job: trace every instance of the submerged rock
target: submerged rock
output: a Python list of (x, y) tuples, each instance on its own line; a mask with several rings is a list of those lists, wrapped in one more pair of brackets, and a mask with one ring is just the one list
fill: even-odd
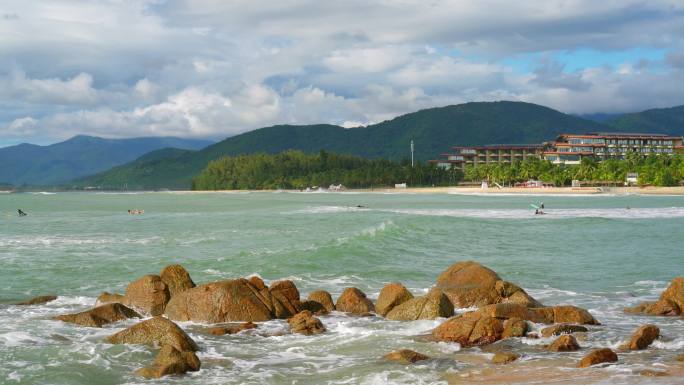
[(242, 331), (247, 330), (254, 329), (258, 327), (257, 325), (251, 322), (244, 322), (246, 323), (233, 324), (213, 327), (208, 330), (210, 334), (218, 336), (222, 335), (231, 334), (236, 334)]
[(168, 287), (158, 275), (146, 275), (132, 282), (126, 287), (125, 292), (124, 304), (143, 314), (154, 316), (163, 314), (166, 305), (170, 298)]
[(31, 305), (39, 305), (47, 303), (53, 301), (57, 299), (57, 296), (51, 295), (45, 295), (43, 296), (39, 296), (20, 302), (14, 304), (17, 305), (26, 306)]
[(201, 366), (201, 362), (194, 352), (190, 351), (180, 351), (172, 346), (168, 345), (162, 346), (155, 359), (153, 365), (136, 370), (135, 374), (147, 378), (159, 378), (167, 375), (178, 374), (183, 374), (189, 371), (198, 371)]
[(576, 340), (574, 336), (566, 334), (560, 336), (547, 347), (547, 350), (554, 352), (564, 352), (575, 351), (580, 349), (580, 347)]
[(367, 298), (365, 293), (358, 289), (353, 287), (351, 288), (346, 288), (338, 299), (335, 307), (339, 311), (349, 313), (356, 315), (365, 315), (368, 313), (376, 311), (371, 300)]
[(646, 369), (645, 369), (638, 372), (639, 375), (647, 377), (658, 377), (669, 376), (669, 373), (666, 371), (658, 370)]
[(384, 358), (391, 361), (395, 361), (406, 364), (409, 364), (424, 360), (430, 359), (430, 357), (412, 350), (406, 349), (402, 349), (400, 350), (391, 352), (384, 356)]
[(571, 334), (579, 332), (586, 332), (589, 330), (585, 327), (580, 325), (568, 324), (560, 324), (548, 327), (541, 330), (542, 336), (546, 337), (557, 336), (563, 334)]
[(292, 332), (306, 335), (310, 335), (319, 334), (325, 332), (326, 330), (320, 319), (314, 317), (312, 313), (308, 310), (304, 310), (291, 318), (287, 320), (288, 323)]
[(440, 317), (449, 317), (453, 315), (454, 311), (453, 305), (449, 300), (445, 294), (438, 289), (432, 289), (427, 295), (410, 299), (394, 307), (385, 317), (392, 320), (409, 321), (421, 319), (434, 319)]
[(503, 280), (492, 270), (472, 261), (465, 261), (454, 264), (441, 273), (437, 279), (436, 286), (446, 294), (455, 307), (463, 308), (468, 307), (478, 307), (498, 303), (515, 303), (530, 307), (541, 307), (541, 304), (516, 285)]
[(603, 363), (617, 362), (618, 360), (617, 354), (612, 350), (608, 348), (601, 348), (593, 351), (583, 357), (578, 366), (581, 368), (583, 368)]
[(163, 346), (164, 345), (169, 345), (180, 351), (198, 351), (198, 346), (177, 324), (161, 316), (156, 316), (152, 318), (141, 322), (117, 333), (105, 339), (110, 343), (115, 344), (143, 344)]
[(684, 277), (678, 277), (673, 279), (669, 287), (664, 291), (656, 302), (645, 302), (633, 307), (624, 309), (625, 313), (636, 314), (644, 313), (643, 314), (662, 316), (676, 316), (684, 314)]
[(658, 327), (654, 325), (648, 324), (640, 327), (634, 332), (629, 342), (622, 347), (631, 350), (641, 350), (645, 349), (654, 341), (660, 336), (660, 332)]
[(191, 321), (209, 323), (218, 323), (234, 321), (265, 321), (273, 318), (273, 305), (269, 292), (264, 290), (259, 291), (245, 279), (235, 279), (204, 284), (182, 292), (174, 296), (166, 306), (165, 313), (170, 319), (180, 321)]
[(381, 290), (375, 305), (377, 315), (386, 316), (393, 308), (406, 302), (413, 298), (413, 295), (401, 283), (393, 282), (384, 286)]
[(160, 273), (160, 277), (167, 287), (171, 297), (179, 293), (194, 287), (196, 286), (186, 269), (182, 266), (178, 264), (166, 266)]
[(493, 357), (491, 361), (492, 363), (497, 364), (506, 364), (512, 362), (516, 360), (521, 356), (518, 354), (507, 352), (497, 352)]
[(60, 315), (53, 318), (56, 320), (91, 327), (101, 327), (107, 324), (131, 318), (141, 318), (141, 315), (129, 308), (119, 303), (109, 303), (89, 310), (78, 313)]
[(308, 301), (317, 302), (325, 309), (327, 313), (331, 312), (335, 310), (335, 306), (332, 297), (329, 292), (322, 290), (318, 290), (310, 293), (307, 299)]

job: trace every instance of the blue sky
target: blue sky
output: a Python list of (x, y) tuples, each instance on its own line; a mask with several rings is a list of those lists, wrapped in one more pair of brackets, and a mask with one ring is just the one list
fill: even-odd
[(7, 0), (0, 3), (0, 146), (22, 142), (51, 143), (79, 134), (115, 137), (168, 135), (218, 139), (268, 125), (330, 123), (351, 127), (374, 123), (423, 108), (475, 101), (514, 100), (542, 104), (567, 113), (619, 113), (684, 104), (684, 5), (681, 1), (589, 0), (526, 1), (360, 0), (333, 2), (286, 0), (280, 2), (199, 0), (81, 1), (32, 2)]

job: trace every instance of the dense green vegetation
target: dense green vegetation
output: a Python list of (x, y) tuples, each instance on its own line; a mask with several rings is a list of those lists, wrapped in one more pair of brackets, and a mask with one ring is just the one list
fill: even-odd
[(211, 162), (193, 181), (193, 190), (254, 189), (302, 189), (314, 186), (326, 187), (332, 184), (340, 184), (349, 188), (362, 188), (392, 186), (396, 183), (406, 183), (410, 186), (452, 185), (458, 182), (462, 176), (460, 171), (439, 169), (430, 164), (416, 164), (413, 168), (408, 161), (397, 162), (381, 159), (372, 160), (348, 155), (341, 155), (321, 151), (317, 154), (306, 154), (300, 151), (292, 150), (273, 155), (263, 153), (221, 158)]
[(684, 127), (684, 106), (678, 106), (676, 107), (646, 110), (642, 112), (625, 114), (619, 116), (606, 123), (618, 131), (624, 131), (654, 133), (658, 133), (683, 136), (682, 128)]
[(644, 158), (633, 152), (626, 160), (611, 159), (601, 162), (597, 162), (589, 158), (584, 158), (580, 165), (569, 166), (555, 165), (548, 161), (536, 159), (529, 159), (508, 165), (500, 164), (493, 164), (467, 168), (464, 176), (464, 180), (473, 181), (488, 180), (507, 185), (532, 179), (536, 179), (559, 186), (570, 185), (572, 180), (578, 180), (585, 183), (594, 184), (608, 184), (623, 185), (627, 173), (634, 172), (639, 173), (638, 182), (641, 185), (668, 186), (678, 185), (680, 181), (684, 180), (684, 159), (681, 155), (669, 156), (658, 156), (654, 155)]

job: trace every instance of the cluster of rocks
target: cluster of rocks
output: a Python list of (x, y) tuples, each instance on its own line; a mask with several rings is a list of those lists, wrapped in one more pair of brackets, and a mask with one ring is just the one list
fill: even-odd
[[(463, 347), (487, 345), (508, 338), (540, 338), (536, 333), (529, 333), (531, 323), (550, 324), (540, 332), (545, 337), (558, 336), (546, 349), (553, 352), (570, 352), (581, 348), (573, 333), (583, 333), (589, 330), (584, 325), (601, 325), (587, 310), (571, 305), (545, 306), (516, 285), (502, 279), (493, 271), (475, 262), (467, 261), (454, 264), (438, 276), (435, 286), (422, 296), (415, 296), (399, 282), (392, 282), (383, 287), (375, 304), (359, 288), (346, 288), (335, 302), (328, 291), (318, 290), (310, 293), (304, 300), (291, 280), (274, 281), (268, 287), (259, 277), (241, 278), (196, 285), (181, 265), (166, 266), (158, 275), (146, 275), (130, 283), (122, 294), (104, 292), (98, 298), (94, 308), (83, 312), (56, 316), (57, 320), (92, 327), (99, 327), (130, 318), (152, 317), (107, 338), (109, 343), (149, 344), (160, 348), (152, 365), (138, 370), (137, 374), (148, 378), (199, 370), (201, 364), (196, 354), (198, 346), (174, 321), (190, 321), (214, 325), (207, 332), (217, 336), (233, 334), (258, 327), (255, 323), (275, 319), (286, 319), (292, 333), (313, 335), (325, 332), (325, 326), (318, 317), (337, 311), (356, 316), (380, 316), (397, 321), (448, 318), (430, 333), (433, 341), (457, 342)], [(676, 278), (656, 303), (646, 304), (628, 310), (660, 315), (680, 315), (684, 306), (684, 278)], [(637, 330), (621, 350), (645, 349), (660, 335), (656, 325), (645, 325)], [(582, 367), (617, 361), (617, 355), (609, 348), (591, 351), (578, 364)], [(384, 358), (409, 364), (430, 358), (422, 354), (404, 349), (387, 354)], [(516, 360), (520, 355), (509, 352), (498, 352), (491, 361), (502, 365)], [(22, 303), (26, 305), (43, 303), (54, 300), (55, 296), (44, 296)], [(455, 316), (454, 308), (477, 308)]]

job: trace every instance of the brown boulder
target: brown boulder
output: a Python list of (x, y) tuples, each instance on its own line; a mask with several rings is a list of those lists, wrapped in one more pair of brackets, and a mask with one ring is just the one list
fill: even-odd
[(335, 307), (339, 311), (357, 315), (361, 315), (375, 311), (374, 306), (370, 299), (367, 298), (365, 293), (358, 289), (353, 287), (351, 288), (346, 288), (338, 299)]
[(166, 266), (160, 273), (160, 278), (167, 286), (170, 296), (172, 297), (178, 293), (187, 290), (196, 286), (186, 269), (182, 266), (178, 264)]
[(632, 336), (630, 341), (626, 344), (626, 348), (630, 350), (642, 350), (647, 348), (653, 341), (659, 337), (660, 333), (659, 328), (654, 325), (648, 324), (640, 327), (636, 330)]
[(253, 329), (257, 328), (257, 325), (251, 322), (244, 322), (246, 323), (234, 324), (213, 327), (208, 330), (210, 334), (218, 336), (222, 335), (231, 334), (236, 334), (242, 331), (247, 330)]
[(524, 337), (527, 333), (528, 329), (528, 325), (526, 321), (518, 318), (512, 318), (505, 320), (503, 325), (504, 329), (502, 333), (502, 338), (520, 337)]
[(183, 374), (189, 371), (199, 371), (201, 364), (199, 359), (193, 351), (180, 351), (169, 345), (162, 346), (156, 357), (154, 362), (151, 366), (139, 369), (134, 373), (140, 376), (148, 378), (159, 378), (166, 375)]
[(548, 327), (541, 330), (542, 336), (547, 337), (556, 336), (564, 334), (570, 334), (578, 332), (586, 332), (589, 330), (585, 327), (580, 325), (566, 324), (560, 324)]
[(245, 279), (236, 279), (209, 283), (201, 285), (178, 294), (171, 299), (166, 307), (165, 313), (170, 319), (180, 321), (192, 321), (210, 323), (217, 323), (235, 321), (265, 321), (273, 318), (271, 298), (269, 292), (259, 291)]
[(167, 286), (158, 275), (146, 275), (130, 283), (125, 290), (125, 305), (130, 307), (143, 314), (155, 316), (164, 313), (164, 309), (170, 297), (169, 291)]
[(396, 306), (386, 315), (387, 318), (393, 320), (408, 321), (422, 319), (434, 319), (440, 317), (449, 317), (453, 315), (454, 311), (453, 305), (449, 300), (445, 294), (438, 289), (432, 289), (427, 295), (411, 299)]
[(575, 306), (567, 305), (562, 306), (553, 306), (553, 323), (572, 323), (577, 324), (600, 325), (600, 323), (586, 310)]
[(553, 352), (564, 352), (575, 351), (580, 349), (580, 347), (576, 340), (574, 336), (566, 334), (559, 337), (552, 343), (546, 349)]
[(502, 338), (503, 328), (503, 321), (497, 318), (491, 317), (476, 311), (470, 312), (451, 318), (440, 325), (432, 331), (432, 336), (436, 341), (457, 342), (463, 347), (484, 345), (492, 343)]
[(537, 323), (548, 323), (553, 322), (552, 315), (553, 311), (549, 308), (529, 308), (521, 304), (507, 303), (502, 303), (500, 304), (494, 304), (485, 306), (479, 309), (478, 311), (491, 317), (503, 319), (517, 318)]
[(583, 368), (595, 365), (602, 363), (617, 362), (618, 360), (617, 354), (609, 348), (601, 348), (603, 349), (598, 349), (591, 352), (584, 357), (583, 357), (578, 366), (581, 368)]
[(267, 289), (267, 287), (264, 282), (260, 277), (256, 276), (251, 276), (246, 279), (259, 291), (266, 289)]
[(311, 335), (323, 333), (326, 330), (320, 319), (314, 317), (312, 313), (309, 310), (305, 310), (292, 317), (287, 320), (289, 325), (292, 332), (307, 335)]
[(402, 349), (400, 350), (391, 352), (384, 356), (384, 358), (391, 361), (395, 361), (406, 364), (409, 364), (424, 360), (430, 359), (430, 357), (420, 353), (407, 349)]
[(656, 302), (645, 302), (633, 307), (624, 309), (625, 313), (635, 314), (642, 313), (651, 315), (666, 316), (677, 316), (684, 313), (684, 277), (678, 277), (673, 279), (671, 283), (665, 291), (664, 291)]
[(478, 307), (498, 303), (516, 303), (530, 307), (541, 307), (541, 304), (516, 285), (503, 280), (492, 270), (472, 261), (465, 261), (454, 264), (441, 273), (437, 279), (436, 286), (443, 291), (455, 306), (461, 308), (477, 306)]
[(309, 302), (310, 301), (318, 302), (327, 312), (331, 312), (335, 310), (335, 306), (331, 296), (329, 292), (322, 290), (318, 290), (310, 293), (307, 298)]
[(300, 300), (300, 294), (294, 283), (290, 280), (281, 280), (272, 283), (268, 290), (271, 296), (274, 309), (274, 318), (285, 319), (293, 316), (302, 310), (302, 306)]
[(497, 364), (506, 364), (512, 362), (516, 360), (521, 356), (519, 355), (514, 353), (504, 352), (497, 352), (493, 357), (491, 361), (492, 363)]
[(107, 292), (102, 292), (98, 297), (96, 301), (95, 306), (98, 306), (110, 303), (118, 303), (125, 304), (125, 298), (123, 295), (119, 294), (115, 294)]
[(32, 305), (38, 305), (47, 303), (53, 301), (57, 299), (57, 296), (51, 295), (47, 295), (43, 296), (39, 296), (20, 302), (14, 304), (17, 305), (21, 305), (25, 306)]
[(413, 295), (400, 283), (395, 282), (385, 285), (381, 290), (375, 306), (378, 315), (385, 316), (395, 307), (413, 298)]
[(133, 310), (119, 303), (109, 303), (83, 312), (72, 314), (65, 314), (54, 317), (55, 320), (59, 320), (65, 322), (78, 324), (83, 326), (96, 327), (102, 327), (103, 325), (119, 321), (130, 318), (141, 318), (141, 316)]
[(110, 343), (115, 344), (127, 344), (170, 345), (180, 351), (197, 351), (198, 347), (194, 341), (177, 325), (173, 322), (161, 316), (156, 316), (152, 318), (141, 322), (117, 333), (105, 339)]

